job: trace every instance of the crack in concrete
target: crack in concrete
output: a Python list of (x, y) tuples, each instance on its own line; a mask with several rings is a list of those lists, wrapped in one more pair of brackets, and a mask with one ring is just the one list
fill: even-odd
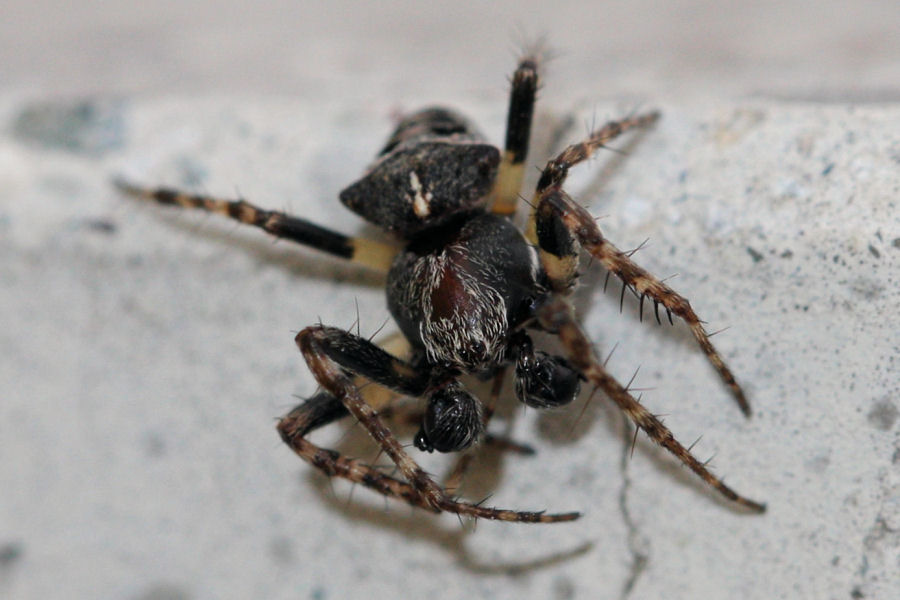
[(878, 478), (881, 485), (879, 507), (877, 514), (862, 541), (862, 552), (859, 566), (856, 572), (856, 583), (851, 591), (851, 597), (856, 598), (873, 597), (883, 587), (891, 587), (891, 583), (884, 583), (886, 574), (889, 580), (894, 579), (896, 571), (893, 567), (900, 561), (900, 528), (896, 524), (900, 515), (895, 499), (900, 497), (900, 484), (896, 483), (891, 470), (884, 469), (879, 472)]
[(624, 427), (623, 444), (620, 460), (620, 471), (622, 475), (622, 484), (619, 495), (619, 509), (627, 530), (627, 544), (631, 559), (628, 577), (623, 585), (619, 599), (624, 600), (630, 596), (637, 582), (649, 562), (650, 552), (650, 541), (642, 532), (632, 517), (628, 505), (628, 494), (631, 483), (627, 467), (633, 445), (633, 427), (626, 416), (622, 415)]

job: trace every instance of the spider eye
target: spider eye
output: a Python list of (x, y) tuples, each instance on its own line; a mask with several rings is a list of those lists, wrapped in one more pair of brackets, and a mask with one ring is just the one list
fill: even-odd
[(481, 406), (477, 399), (458, 384), (454, 383), (438, 390), (430, 396), (421, 428), (414, 439), (415, 446), (424, 451), (452, 452), (466, 449), (483, 433), (483, 420)]
[(551, 408), (565, 405), (573, 401), (580, 391), (580, 374), (574, 370), (566, 359), (560, 356), (551, 356), (544, 352), (538, 351), (532, 354), (524, 353), (519, 356), (516, 366), (516, 394), (520, 401), (533, 408)]

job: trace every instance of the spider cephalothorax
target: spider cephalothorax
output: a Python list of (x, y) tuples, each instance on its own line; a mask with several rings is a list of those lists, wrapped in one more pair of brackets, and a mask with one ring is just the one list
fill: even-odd
[[(402, 120), (365, 176), (342, 191), (339, 199), (354, 212), (397, 236), (397, 246), (346, 236), (284, 213), (261, 209), (242, 200), (233, 201), (118, 183), (123, 191), (163, 203), (214, 211), (274, 234), (385, 272), (387, 304), (403, 336), (402, 343), (387, 343), (382, 347), (341, 329), (319, 325), (305, 328), (295, 339), (322, 391), (300, 404), (278, 423), (281, 438), (302, 458), (328, 475), (344, 478), (422, 508), (484, 518), (524, 522), (556, 522), (576, 519), (580, 514), (511, 511), (465, 502), (454, 497), (419, 467), (382, 420), (396, 396), (419, 398), (424, 401), (414, 445), (422, 451), (454, 452), (467, 449), (480, 439), (491, 440), (486, 430), (504, 372), (513, 366), (516, 396), (531, 408), (551, 408), (572, 402), (584, 382), (608, 396), (650, 438), (662, 445), (725, 497), (757, 513), (765, 506), (736, 494), (702, 464), (604, 368), (578, 324), (566, 296), (576, 282), (579, 253), (585, 251), (641, 299), (651, 299), (657, 319), (659, 306), (686, 322), (704, 353), (748, 416), (749, 404), (688, 301), (622, 253), (600, 233), (593, 218), (562, 189), (569, 169), (624, 132), (656, 122), (657, 112), (610, 122), (548, 162), (539, 179), (526, 232), (519, 232), (510, 219), (518, 203), (538, 81), (538, 57), (526, 56), (513, 75), (505, 148), (502, 154), (457, 113), (439, 108), (424, 109)], [(309, 442), (308, 433), (349, 414), (362, 424), (399, 470), (399, 477)], [(465, 389), (458, 376), (465, 373), (495, 378), (495, 390), (487, 404)], [(535, 349), (530, 330), (540, 330), (558, 337), (566, 356), (552, 355)], [(395, 392), (390, 396), (371, 391), (385, 388)], [(368, 380), (382, 387), (363, 386)]]

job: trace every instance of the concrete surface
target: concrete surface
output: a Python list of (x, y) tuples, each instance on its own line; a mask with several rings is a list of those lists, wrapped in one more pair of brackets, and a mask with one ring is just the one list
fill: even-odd
[[(13, 2), (0, 39), (9, 61), (0, 108), (0, 596), (11, 598), (282, 598), (431, 597), (506, 598), (893, 598), (900, 589), (900, 420), (898, 416), (900, 110), (892, 2), (862, 4), (848, 15), (836, 3), (811, 14), (792, 3), (722, 12), (705, 3), (641, 4), (636, 8), (558, 3), (515, 13), (508, 6), (417, 9), (404, 2), (366, 14), (272, 4), (268, 17), (189, 3), (180, 14), (161, 8), (26, 8)], [(292, 342), (293, 332), (314, 321), (350, 327), (372, 334), (387, 320), (378, 277), (211, 217), (145, 206), (117, 196), (108, 184), (114, 174), (254, 201), (303, 215), (346, 232), (376, 233), (339, 205), (335, 194), (361, 171), (388, 132), (393, 113), (442, 100), (470, 114), (493, 140), (501, 141), (515, 27), (530, 32), (543, 26), (558, 55), (548, 66), (531, 163), (584, 134), (585, 125), (644, 106), (663, 109), (659, 126), (578, 171), (570, 189), (599, 216), (602, 230), (623, 249), (651, 240), (635, 258), (684, 293), (713, 330), (729, 326), (715, 341), (751, 395), (755, 417), (743, 419), (683, 328), (638, 321), (633, 300), (619, 313), (617, 287), (602, 293), (603, 273), (589, 268), (576, 298), (585, 325), (617, 376), (645, 389), (644, 400), (687, 444), (702, 436), (696, 450), (735, 488), (770, 505), (766, 516), (741, 515), (641, 437), (633, 454), (620, 416), (601, 398), (548, 415), (509, 406), (495, 425), (538, 449), (535, 457), (485, 455), (474, 468), (466, 491), (501, 507), (584, 511), (576, 524), (521, 526), (426, 515), (318, 475), (284, 448), (274, 430), (275, 419), (315, 386)], [(374, 460), (376, 449), (346, 424), (318, 434), (316, 440)], [(426, 458), (426, 467), (440, 473), (445, 463)]]

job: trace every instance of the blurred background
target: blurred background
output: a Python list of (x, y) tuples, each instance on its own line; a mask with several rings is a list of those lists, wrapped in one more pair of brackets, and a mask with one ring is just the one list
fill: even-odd
[(77, 3), (5, 0), (0, 25), (0, 52), (4, 58), (0, 83), (5, 90), (22, 88), (45, 93), (251, 93), (304, 95), (325, 90), (352, 78), (354, 95), (364, 97), (391, 89), (401, 91), (427, 80), (437, 97), (465, 86), (481, 91), (497, 85), (496, 72), (505, 73), (521, 41), (543, 36), (561, 59), (553, 69), (561, 79), (612, 94), (682, 95), (695, 93), (766, 94), (805, 98), (872, 100), (896, 98), (900, 79), (900, 11), (893, 0), (843, 2), (834, 0), (737, 2), (638, 0), (629, 2), (577, 1), (572, 0), (425, 3), (407, 0), (373, 3), (339, 0), (325, 3), (283, 0), (200, 2), (108, 2), (88, 0)]

